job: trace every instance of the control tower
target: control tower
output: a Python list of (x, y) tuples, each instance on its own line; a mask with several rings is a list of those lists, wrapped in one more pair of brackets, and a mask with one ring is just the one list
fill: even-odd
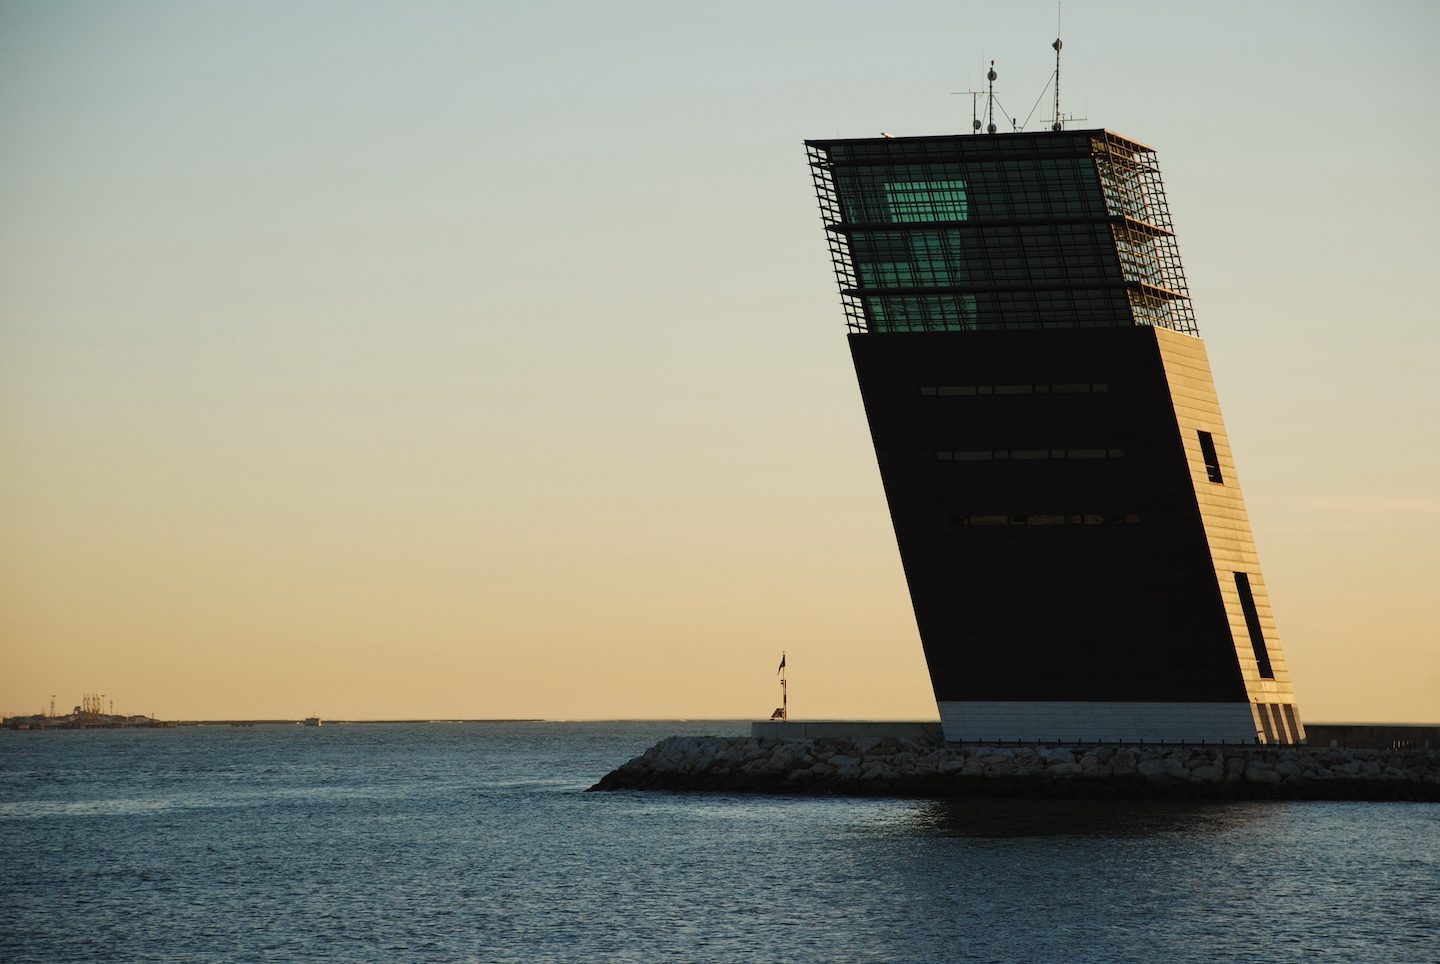
[(1304, 736), (1202, 339), (1198, 334), (1154, 149), (1108, 130), (817, 140), (805, 142), (849, 331), (848, 338), (945, 736), (950, 741), (1069, 742), (1298, 743)]

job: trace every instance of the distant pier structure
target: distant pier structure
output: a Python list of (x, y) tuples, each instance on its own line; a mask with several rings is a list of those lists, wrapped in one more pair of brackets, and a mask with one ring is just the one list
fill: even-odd
[(29, 716), (12, 716), (4, 719), (3, 725), (10, 730), (52, 730), (146, 728), (168, 728), (176, 726), (175, 722), (158, 720), (152, 715), (124, 715), (114, 713), (112, 698), (107, 705), (105, 694), (86, 693), (69, 714), (57, 715), (54, 708), (54, 696), (51, 697), (49, 712), (43, 712)]
[(850, 347), (944, 733), (948, 741), (1023, 742), (1294, 744), (1305, 738), (1205, 350), (1197, 328), (1154, 149), (1105, 129), (1071, 130), (1048, 131), (807, 140), (808, 157), (847, 323)]

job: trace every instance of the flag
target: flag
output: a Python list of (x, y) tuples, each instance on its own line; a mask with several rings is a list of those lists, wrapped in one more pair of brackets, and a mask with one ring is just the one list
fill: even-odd
[(785, 655), (786, 654), (782, 653), (782, 658), (780, 662), (777, 670), (777, 674), (784, 671), (786, 667), (786, 660)]

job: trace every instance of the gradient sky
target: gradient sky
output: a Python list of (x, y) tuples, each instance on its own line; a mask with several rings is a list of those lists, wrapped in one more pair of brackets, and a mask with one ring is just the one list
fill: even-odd
[[(855, 380), (801, 139), (965, 131), (985, 58), (997, 59), (1001, 103), (1023, 119), (1049, 77), (1054, 3), (716, 3), (2, 2), (0, 33), (0, 712), (27, 712), (104, 691), (120, 710), (174, 717), (747, 717), (776, 706), (775, 663), (788, 650), (796, 716), (934, 717), (934, 707)], [(1309, 720), (1440, 720), (1440, 463), (1436, 263), (1440, 6), (1425, 4), (1071, 2), (1063, 7), (1065, 109), (1158, 148), (1202, 335), (1206, 337), (1299, 704)]]

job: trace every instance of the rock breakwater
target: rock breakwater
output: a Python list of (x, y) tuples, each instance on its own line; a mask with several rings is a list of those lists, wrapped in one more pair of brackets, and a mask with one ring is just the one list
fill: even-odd
[(606, 775), (591, 790), (645, 790), (937, 797), (974, 796), (1038, 796), (1095, 798), (1408, 800), (1440, 802), (1440, 751), (1430, 749), (1394, 751), (1311, 747), (1114, 746), (943, 746), (901, 739), (850, 739), (779, 740), (738, 737), (671, 737)]

